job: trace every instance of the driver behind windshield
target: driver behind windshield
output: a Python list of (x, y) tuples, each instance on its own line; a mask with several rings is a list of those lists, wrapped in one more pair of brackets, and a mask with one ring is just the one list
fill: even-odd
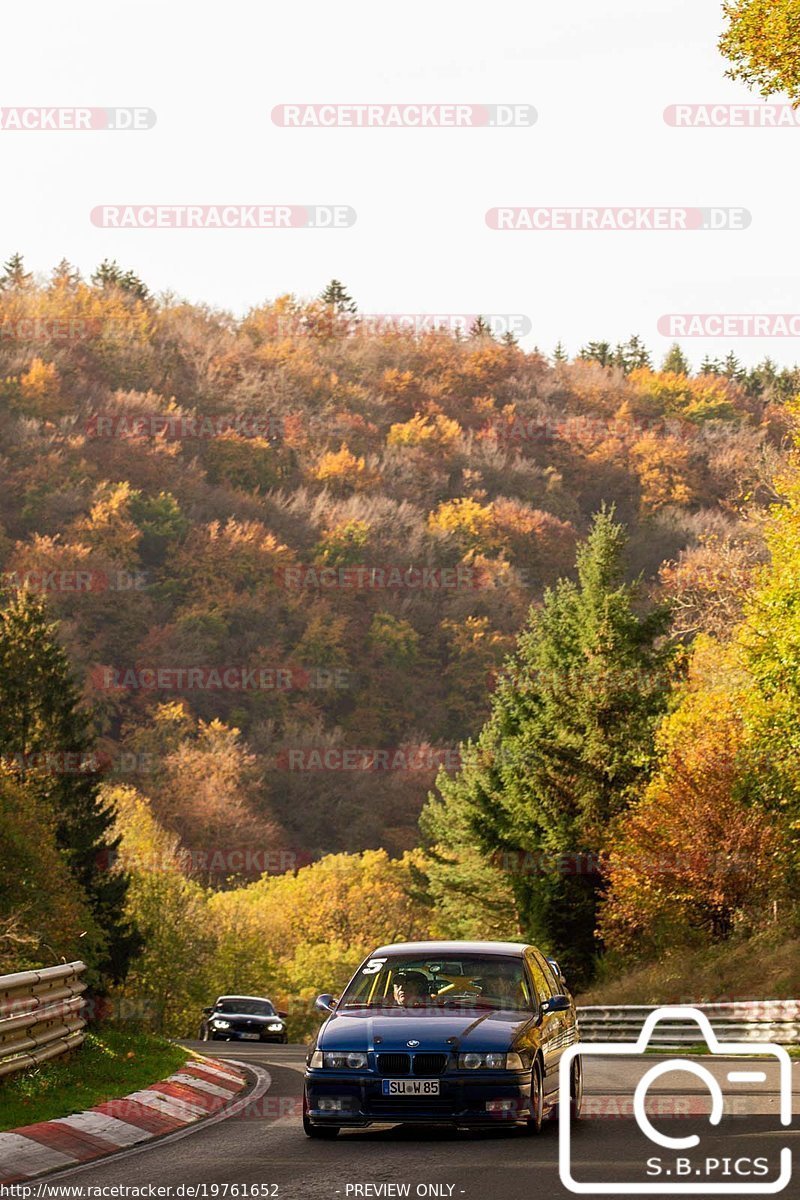
[(418, 971), (401, 971), (396, 974), (393, 983), (393, 995), (395, 1003), (399, 1006), (411, 1008), (425, 1006), (429, 997), (427, 976)]

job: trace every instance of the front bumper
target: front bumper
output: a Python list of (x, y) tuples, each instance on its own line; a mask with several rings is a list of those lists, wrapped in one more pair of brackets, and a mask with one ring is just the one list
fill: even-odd
[[(454, 1071), (439, 1075), (440, 1095), (428, 1097), (386, 1097), (381, 1092), (383, 1077), (373, 1073), (310, 1070), (305, 1073), (307, 1116), (316, 1125), (361, 1127), (374, 1123), (441, 1123), (468, 1126), (494, 1126), (525, 1121), (530, 1114), (530, 1072), (482, 1072), (478, 1079), (475, 1072)], [(337, 1100), (342, 1106), (333, 1111), (324, 1104)]]
[[(278, 1032), (263, 1031), (258, 1033), (258, 1037), (247, 1036), (244, 1031), (230, 1030), (217, 1030), (213, 1029), (209, 1032), (214, 1040), (226, 1040), (248, 1042), (255, 1045), (261, 1042), (282, 1042), (286, 1036), (285, 1030)], [(249, 1034), (256, 1033), (252, 1029)]]

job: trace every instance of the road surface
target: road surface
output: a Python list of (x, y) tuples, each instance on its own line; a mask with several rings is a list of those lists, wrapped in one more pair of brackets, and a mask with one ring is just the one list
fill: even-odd
[[(186, 1185), (206, 1185), (193, 1193), (197, 1200), (227, 1200), (231, 1184), (248, 1185), (247, 1197), (275, 1195), (279, 1200), (362, 1200), (366, 1197), (435, 1197), (439, 1200), (550, 1200), (571, 1195), (560, 1179), (558, 1122), (551, 1122), (538, 1139), (513, 1129), (470, 1133), (442, 1128), (373, 1127), (362, 1131), (344, 1131), (335, 1141), (310, 1141), (303, 1135), (300, 1118), (304, 1048), (297, 1046), (250, 1046), (239, 1043), (186, 1043), (204, 1052), (254, 1065), (269, 1085), (264, 1095), (236, 1116), (102, 1163), (80, 1167), (49, 1177), (40, 1200), (56, 1195), (55, 1185), (82, 1185), (72, 1196), (91, 1196), (86, 1185), (158, 1185), (172, 1189), (161, 1195), (175, 1198), (191, 1196)], [(657, 1056), (627, 1061), (611, 1058), (586, 1059), (586, 1116), (573, 1131), (572, 1170), (575, 1180), (593, 1183), (592, 1194), (623, 1195), (614, 1185), (644, 1181), (672, 1183), (702, 1169), (702, 1179), (732, 1185), (734, 1198), (748, 1195), (737, 1183), (770, 1182), (778, 1177), (781, 1148), (791, 1147), (800, 1159), (797, 1131), (779, 1124), (779, 1070), (768, 1061), (698, 1058), (735, 1098), (716, 1129), (706, 1122), (710, 1104), (705, 1083), (685, 1072), (662, 1075), (648, 1091), (648, 1112), (656, 1129), (673, 1137), (701, 1134), (702, 1146), (691, 1150), (662, 1149), (647, 1139), (630, 1116), (633, 1089), (644, 1071), (664, 1060)], [(727, 1073), (746, 1068), (763, 1070), (764, 1082), (727, 1085)], [(793, 1178), (780, 1195), (800, 1200), (800, 1178)], [(794, 1112), (797, 1108), (800, 1064), (793, 1063)], [(645, 1165), (654, 1158), (660, 1159), (658, 1176)], [(595, 1189), (600, 1181), (615, 1189), (602, 1194)]]

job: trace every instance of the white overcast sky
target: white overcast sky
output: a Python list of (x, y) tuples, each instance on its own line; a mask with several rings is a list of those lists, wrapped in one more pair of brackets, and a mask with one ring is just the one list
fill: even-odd
[[(525, 313), (533, 320), (533, 341), (548, 352), (560, 337), (573, 354), (590, 337), (618, 341), (637, 331), (659, 355), (667, 346), (656, 330), (659, 315), (672, 312), (800, 312), (797, 279), (797, 166), (800, 129), (674, 129), (663, 123), (663, 108), (677, 102), (752, 102), (759, 99), (723, 78), (725, 66), (715, 47), (723, 22), (719, 0), (509, 0), (496, 6), (479, 0), (412, 0), (392, 5), (363, 0), (284, 4), (79, 0), (6, 6), (2, 17), (4, 53), (0, 105), (141, 105), (157, 111), (157, 126), (143, 133), (0, 133), (3, 174), (0, 254), (23, 251), (29, 268), (44, 272), (65, 255), (87, 273), (105, 256), (137, 270), (151, 287), (239, 311), (285, 291), (312, 296), (333, 276), (343, 279), (364, 312)], [(485, 211), (503, 205), (741, 205), (754, 215), (747, 231), (708, 233), (498, 233), (485, 227)], [(529, 102), (540, 114), (534, 128), (495, 129), (289, 130), (271, 124), (272, 106), (290, 102)], [(102, 203), (336, 203), (353, 205), (359, 218), (350, 230), (104, 230), (91, 226), (89, 212)], [(748, 363), (770, 353), (783, 363), (800, 359), (797, 340), (687, 341), (692, 360), (733, 349)]]

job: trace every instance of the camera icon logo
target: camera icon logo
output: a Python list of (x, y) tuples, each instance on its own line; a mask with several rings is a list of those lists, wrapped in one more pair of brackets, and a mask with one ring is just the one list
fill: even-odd
[[(792, 1083), (790, 1058), (785, 1048), (768, 1042), (720, 1042), (704, 1012), (690, 1006), (667, 1006), (648, 1014), (636, 1043), (575, 1043), (564, 1052), (560, 1061), (559, 1108), (559, 1171), (562, 1185), (573, 1194), (594, 1195), (774, 1195), (784, 1190), (792, 1178), (792, 1155), (789, 1146), (781, 1148), (775, 1164), (778, 1177), (755, 1182), (752, 1175), (772, 1174), (766, 1159), (736, 1159), (736, 1166), (746, 1162), (752, 1166), (728, 1181), (714, 1176), (722, 1160), (705, 1157), (693, 1159), (686, 1153), (699, 1147), (702, 1139), (696, 1134), (678, 1138), (661, 1132), (653, 1125), (646, 1109), (648, 1088), (667, 1072), (682, 1071), (701, 1079), (712, 1098), (708, 1124), (718, 1127), (725, 1112), (725, 1098), (718, 1078), (705, 1066), (690, 1059), (677, 1057), (658, 1063), (642, 1074), (634, 1091), (632, 1107), (637, 1126), (648, 1141), (673, 1155), (670, 1167), (661, 1169), (661, 1158), (648, 1159), (648, 1174), (658, 1176), (658, 1182), (583, 1182), (574, 1178), (572, 1154), (572, 1124), (570, 1116), (571, 1069), (574, 1058), (644, 1056), (658, 1022), (695, 1021), (712, 1057), (751, 1059), (753, 1055), (767, 1056), (777, 1061), (779, 1084), (779, 1125), (791, 1125)], [(749, 1088), (767, 1082), (767, 1074), (759, 1064), (748, 1062), (739, 1070), (728, 1070), (725, 1077), (731, 1085), (745, 1084)]]

